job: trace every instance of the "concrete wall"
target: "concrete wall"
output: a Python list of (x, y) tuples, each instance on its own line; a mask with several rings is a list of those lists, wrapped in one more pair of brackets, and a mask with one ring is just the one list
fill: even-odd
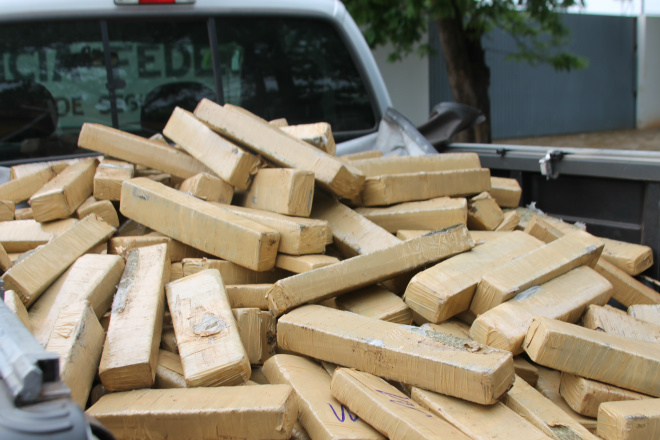
[[(494, 139), (590, 132), (636, 128), (636, 107), (635, 96), (637, 79), (635, 49), (636, 37), (634, 17), (626, 17), (568, 14), (564, 18), (564, 23), (572, 32), (571, 41), (565, 49), (589, 59), (589, 68), (568, 73), (555, 71), (550, 65), (531, 65), (507, 60), (507, 55), (517, 51), (514, 40), (501, 30), (495, 29), (482, 40), (491, 74), (490, 94), (492, 135)], [(434, 28), (430, 38), (430, 45), (438, 52), (430, 58), (431, 102), (452, 100), (445, 65), (437, 32)]]
[[(600, 75), (609, 75), (598, 93), (589, 99), (574, 99), (583, 92), (573, 94), (573, 100), (563, 95), (561, 101), (578, 110), (578, 103), (597, 103), (596, 107), (571, 114), (571, 110), (553, 111), (541, 118), (544, 122), (535, 121), (524, 124), (517, 122), (519, 128), (525, 124), (524, 133), (504, 127), (499, 127), (504, 121), (498, 121), (498, 114), (494, 114), (494, 134), (512, 136), (553, 134), (570, 132), (591, 131), (632, 127), (636, 124), (638, 128), (660, 127), (660, 17), (639, 16), (637, 20), (637, 58), (636, 85), (624, 75), (609, 66), (600, 66), (597, 58), (590, 54), (591, 68), (570, 76), (581, 77), (576, 90), (581, 91), (598, 83), (588, 75), (596, 71)], [(414, 53), (392, 64), (386, 59), (391, 51), (390, 46), (378, 48), (373, 52), (391, 96), (394, 107), (416, 124), (423, 122), (428, 118), (429, 110), (436, 102), (453, 100), (448, 86), (441, 53), (431, 56), (431, 67), (428, 57), (421, 58)], [(525, 64), (504, 63), (504, 68), (520, 70), (519, 77), (528, 78), (527, 90), (523, 90), (526, 81), (515, 80), (510, 88), (502, 91), (509, 101), (515, 94), (528, 93), (539, 88), (538, 72), (542, 71), (551, 76), (563, 77), (568, 74), (554, 72), (547, 66), (533, 68)], [(634, 72), (632, 47), (635, 39), (622, 45), (630, 51), (628, 56), (611, 56), (611, 45), (599, 44), (582, 35), (578, 35), (578, 42), (610, 60), (615, 59), (617, 64)], [(569, 24), (586, 20), (633, 22), (633, 17), (592, 17), (568, 16)], [(574, 126), (568, 127), (554, 127), (548, 131), (548, 122), (559, 115), (566, 115)], [(630, 116), (630, 123), (610, 120), (613, 107)], [(494, 82), (498, 82), (498, 76), (503, 77), (505, 83), (515, 77), (509, 73), (498, 75), (499, 66), (491, 66)], [(498, 111), (498, 90), (492, 90), (493, 110)], [(430, 45), (438, 45), (437, 32), (433, 29)], [(626, 105), (622, 106), (622, 99), (613, 95), (629, 93), (631, 98), (625, 98)], [(593, 97), (609, 100), (614, 99), (615, 105), (605, 105)], [(583, 121), (586, 114), (598, 121)], [(581, 34), (580, 26), (575, 26), (574, 34)], [(527, 119), (531, 113), (528, 108), (523, 113)], [(505, 119), (511, 118), (511, 113), (507, 110)], [(565, 80), (561, 79), (562, 88), (566, 88)], [(573, 51), (583, 54), (582, 48)], [(431, 80), (429, 71), (435, 76)], [(603, 93), (608, 87), (611, 92)], [(493, 46), (492, 40), (486, 46)], [(636, 91), (636, 99), (631, 97)], [(549, 99), (539, 101), (547, 103)], [(548, 84), (545, 79), (541, 84)]]
[(638, 58), (637, 111), (637, 128), (653, 128), (660, 127), (660, 17), (642, 16), (638, 17)]
[(390, 46), (376, 48), (373, 53), (388, 89), (394, 108), (404, 115), (415, 124), (419, 124), (427, 120), (429, 115), (429, 65), (428, 57), (422, 58), (418, 55), (412, 54), (397, 62), (393, 63), (387, 61), (387, 57), (392, 51)]

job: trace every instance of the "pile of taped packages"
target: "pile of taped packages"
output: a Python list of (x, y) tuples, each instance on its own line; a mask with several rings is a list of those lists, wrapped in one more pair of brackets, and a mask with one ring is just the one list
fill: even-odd
[(518, 206), (522, 192), (516, 180), (492, 177), (476, 154), (464, 153), (382, 158), (376, 151), (336, 157), (331, 128), (325, 123), (288, 126), (285, 120), (266, 121), (240, 108), (202, 100), (193, 113), (177, 107), (160, 135), (148, 139), (98, 124), (84, 124), (78, 146), (102, 155), (68, 161), (20, 165), (12, 168), (10, 181), (0, 186), (0, 263), (6, 288), (5, 301), (46, 350), (60, 355), (60, 374), (75, 401), (119, 439), (381, 439), (660, 439), (660, 294), (634, 277), (654, 264), (650, 247), (595, 237), (582, 227)]

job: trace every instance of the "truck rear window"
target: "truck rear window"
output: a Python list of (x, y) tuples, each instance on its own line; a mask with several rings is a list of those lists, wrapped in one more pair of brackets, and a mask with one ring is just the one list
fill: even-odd
[[(222, 89), (220, 94), (224, 101), (247, 108), (265, 119), (286, 118), (292, 124), (327, 121), (337, 134), (370, 130), (376, 127), (376, 118), (372, 102), (358, 70), (336, 30), (326, 21), (291, 17), (237, 17), (217, 16), (215, 24)], [(81, 124), (90, 121), (112, 126), (111, 95), (106, 86), (109, 82), (100, 21), (82, 21), (3, 24), (0, 28), (0, 163), (81, 153), (76, 144)], [(118, 128), (145, 136), (160, 132), (175, 105), (192, 110), (201, 98), (218, 99), (206, 17), (192, 19), (108, 20), (107, 25)]]
[(59, 22), (57, 23), (3, 24), (0, 29), (0, 160), (4, 161), (34, 157), (65, 155), (76, 151), (77, 134), (83, 122), (98, 122), (109, 126), (111, 120), (108, 112), (103, 112), (99, 105), (106, 90), (106, 72), (98, 22)]
[(306, 19), (251, 18), (222, 18), (217, 21), (217, 31), (220, 48), (226, 55), (222, 57), (223, 84), (226, 80), (231, 87), (225, 87), (225, 97), (227, 102), (244, 107), (267, 119), (286, 117), (291, 125), (323, 121), (331, 123), (333, 130), (338, 132), (372, 129), (376, 123), (369, 96), (360, 75), (345, 46), (333, 28), (325, 22)]

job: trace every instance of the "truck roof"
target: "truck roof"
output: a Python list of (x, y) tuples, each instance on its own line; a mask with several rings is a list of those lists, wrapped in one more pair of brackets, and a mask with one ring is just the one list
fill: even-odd
[(0, 22), (6, 21), (52, 19), (65, 19), (88, 17), (137, 16), (205, 14), (213, 12), (244, 14), (299, 14), (332, 17), (341, 22), (347, 13), (344, 5), (337, 0), (196, 0), (191, 4), (154, 4), (132, 5), (118, 5), (112, 0), (86, 0), (82, 3), (78, 0), (32, 0), (28, 2), (21, 0), (1, 0), (3, 12), (0, 16)]

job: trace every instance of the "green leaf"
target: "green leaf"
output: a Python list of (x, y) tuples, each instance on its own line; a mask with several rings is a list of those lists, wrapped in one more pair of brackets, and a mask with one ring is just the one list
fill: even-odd
[(584, 0), (344, 0), (345, 5), (362, 30), (368, 44), (373, 48), (390, 43), (394, 51), (388, 56), (388, 61), (397, 61), (414, 51), (422, 57), (432, 52), (428, 44), (419, 44), (426, 32), (429, 21), (441, 19), (461, 19), (465, 33), (473, 44), (481, 45), (481, 39), (495, 28), (499, 28), (513, 37), (516, 42), (517, 53), (509, 55), (509, 59), (534, 65), (546, 63), (561, 71), (567, 71), (586, 68), (587, 60), (565, 51), (564, 47), (570, 38), (570, 31), (562, 22), (562, 12), (572, 5), (584, 5)]

